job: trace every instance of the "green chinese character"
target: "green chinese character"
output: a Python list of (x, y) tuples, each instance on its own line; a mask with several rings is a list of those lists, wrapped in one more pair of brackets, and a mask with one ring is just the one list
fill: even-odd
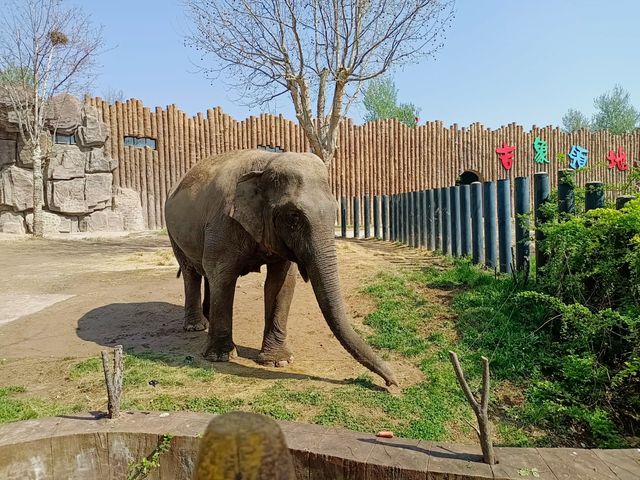
[(533, 147), (535, 152), (535, 156), (534, 161), (539, 164), (549, 163), (548, 154), (548, 147), (547, 142), (542, 140), (538, 137), (535, 137), (533, 144)]

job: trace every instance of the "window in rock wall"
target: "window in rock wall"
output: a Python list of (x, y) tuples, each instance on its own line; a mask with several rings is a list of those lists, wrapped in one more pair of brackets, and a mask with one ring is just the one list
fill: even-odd
[(65, 134), (55, 133), (54, 139), (54, 143), (56, 144), (71, 145), (75, 145), (76, 143), (75, 135), (73, 134), (69, 135)]
[(147, 147), (154, 150), (156, 149), (156, 139), (151, 138), (147, 137), (142, 137), (124, 136), (124, 146), (130, 146), (138, 148), (143, 148)]
[(257, 149), (262, 150), (271, 151), (269, 152), (274, 152), (278, 153), (283, 152), (283, 149), (279, 147), (268, 146), (262, 145), (257, 145)]

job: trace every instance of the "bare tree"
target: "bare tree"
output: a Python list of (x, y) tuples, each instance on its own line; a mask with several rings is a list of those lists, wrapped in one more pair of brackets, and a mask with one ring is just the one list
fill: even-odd
[(96, 28), (82, 11), (75, 7), (66, 8), (60, 0), (12, 0), (5, 8), (0, 20), (0, 94), (13, 110), (18, 122), (21, 139), (30, 148), (33, 164), (34, 235), (39, 236), (43, 234), (42, 210), (43, 206), (43, 153), (41, 147), (41, 136), (51, 134), (46, 131), (47, 119), (56, 115), (51, 110), (50, 101), (54, 95), (65, 92), (74, 93), (84, 92), (93, 70), (94, 59), (101, 42), (101, 28)]
[(222, 74), (238, 89), (248, 105), (261, 105), (289, 93), (299, 122), (314, 152), (329, 164), (333, 157), (337, 142), (338, 124), (359, 92), (362, 82), (378, 77), (396, 66), (408, 63), (433, 54), (440, 47), (443, 33), (453, 17), (453, 0), (185, 0), (188, 15), (193, 23), (193, 30), (185, 42), (201, 53), (201, 62), (209, 55), (217, 61), (216, 66), (202, 69), (209, 77), (215, 78)]

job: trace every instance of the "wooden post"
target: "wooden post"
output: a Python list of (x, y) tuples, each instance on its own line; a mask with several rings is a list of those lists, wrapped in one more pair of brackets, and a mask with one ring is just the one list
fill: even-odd
[(347, 238), (347, 201), (346, 197), (342, 196), (341, 199), (340, 209), (341, 211), (341, 234), (342, 238)]
[(617, 197), (616, 202), (616, 209), (620, 210), (621, 209), (630, 201), (635, 199), (637, 197), (633, 196), (627, 195), (625, 196), (621, 196)]
[(484, 183), (484, 227), (485, 265), (491, 269), (497, 268), (497, 252), (496, 245), (497, 241), (496, 208), (496, 185), (493, 181)]
[(460, 212), (461, 222), (460, 226), (461, 236), (460, 252), (462, 256), (471, 256), (472, 248), (472, 233), (471, 214), (470, 191), (470, 185), (460, 185)]
[(377, 239), (381, 238), (380, 227), (380, 200), (381, 200), (379, 195), (373, 195), (373, 215), (374, 233), (374, 237)]
[(461, 256), (461, 222), (460, 199), (460, 186), (453, 186), (449, 188), (451, 216), (451, 251), (453, 256), (457, 257)]
[(448, 188), (442, 188), (441, 192), (442, 232), (442, 253), (446, 255), (451, 255), (451, 215), (450, 196)]
[(433, 189), (429, 189), (426, 193), (426, 206), (427, 226), (426, 228), (428, 237), (427, 242), (427, 249), (434, 251), (436, 243), (435, 226), (435, 193)]
[(549, 199), (550, 189), (549, 175), (545, 172), (539, 172), (534, 175), (534, 200), (535, 222), (536, 231), (535, 235), (536, 247), (536, 275), (547, 262), (547, 256), (542, 251), (541, 244), (544, 239), (544, 234), (539, 228), (543, 223), (547, 221), (547, 217), (542, 208)]
[(511, 273), (512, 269), (512, 243), (511, 220), (511, 200), (510, 179), (500, 179), (497, 186), (498, 194), (498, 200), (497, 204), (498, 216), (499, 244), (499, 265), (501, 273)]
[(482, 184), (479, 182), (473, 182), (471, 185), (471, 210), (472, 232), (472, 255), (473, 263), (478, 264), (482, 263), (482, 256), (484, 248), (483, 223), (483, 207)]
[(421, 217), (421, 238), (420, 243), (423, 248), (428, 248), (428, 234), (429, 232), (427, 228), (428, 224), (428, 218), (429, 212), (427, 206), (427, 191), (423, 189), (420, 193)]
[(514, 190), (515, 196), (515, 230), (516, 252), (516, 271), (528, 271), (530, 263), (530, 249), (529, 226), (530, 202), (530, 184), (529, 177), (516, 177)]
[(490, 378), (489, 361), (485, 356), (481, 357), (483, 366), (482, 387), (480, 394), (480, 402), (475, 398), (465, 378), (456, 353), (449, 350), (450, 359), (455, 371), (459, 383), (477, 418), (479, 428), (475, 428), (480, 440), (484, 463), (492, 465), (499, 463), (494, 452), (491, 436), (491, 425), (488, 416), (488, 408), (490, 392)]
[(605, 192), (604, 183), (599, 181), (586, 182), (585, 207), (585, 212), (593, 209), (604, 208), (605, 204)]
[(417, 191), (412, 192), (413, 212), (412, 214), (413, 218), (413, 233), (412, 246), (416, 248), (421, 246), (421, 204), (420, 193)]
[(109, 418), (117, 418), (120, 413), (120, 406), (121, 400), (124, 368), (123, 357), (123, 348), (121, 344), (114, 347), (114, 354), (113, 371), (111, 370), (109, 351), (102, 351), (101, 353), (106, 385), (108, 398), (108, 414)]
[(353, 215), (354, 239), (358, 239), (360, 235), (360, 198), (356, 195), (353, 199)]
[(442, 188), (437, 188), (434, 192), (434, 221), (433, 225), (434, 231), (434, 250), (442, 251), (441, 223), (442, 217), (441, 206), (442, 192)]
[(408, 227), (407, 236), (407, 244), (412, 247), (415, 247), (415, 218), (414, 214), (415, 210), (415, 206), (413, 192), (407, 192), (407, 223)]
[(574, 190), (575, 184), (574, 171), (570, 169), (562, 169), (558, 171), (558, 209), (560, 213), (569, 214), (575, 213), (575, 194)]
[(390, 236), (389, 227), (389, 195), (382, 195), (382, 209), (381, 213), (382, 227), (382, 240), (389, 240)]

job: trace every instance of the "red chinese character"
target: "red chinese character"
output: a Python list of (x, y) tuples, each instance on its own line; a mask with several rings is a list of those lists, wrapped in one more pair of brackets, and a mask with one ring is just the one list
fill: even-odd
[(621, 171), (625, 171), (629, 169), (627, 162), (627, 157), (626, 153), (622, 147), (618, 147), (618, 151), (617, 153), (612, 150), (608, 152), (607, 158), (609, 161), (609, 168), (617, 167)]
[(499, 158), (503, 166), (506, 170), (510, 170), (512, 168), (514, 156), (513, 152), (515, 151), (516, 147), (507, 145), (508, 144), (504, 144), (500, 147), (496, 147), (496, 152), (499, 156)]

